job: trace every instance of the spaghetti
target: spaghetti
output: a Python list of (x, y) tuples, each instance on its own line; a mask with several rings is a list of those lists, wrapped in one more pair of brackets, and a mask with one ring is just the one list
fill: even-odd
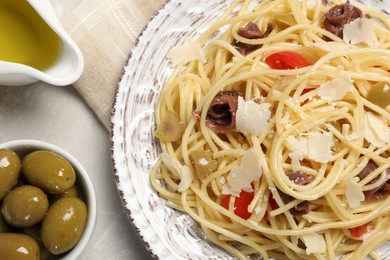
[(155, 134), (160, 140), (163, 154), (151, 173), (151, 183), (161, 196), (169, 201), (169, 205), (188, 214), (198, 222), (209, 239), (239, 259), (260, 255), (265, 259), (333, 259), (341, 256), (345, 259), (380, 258), (375, 249), (390, 240), (390, 158), (389, 102), (390, 88), (390, 21), (380, 12), (369, 9), (360, 9), (350, 3), (319, 1), (310, 6), (305, 0), (264, 0), (259, 2), (235, 0), (229, 7), (198, 39), (192, 47), (203, 46), (200, 51), (204, 58), (195, 58), (178, 64), (162, 91), (155, 109), (157, 128)]

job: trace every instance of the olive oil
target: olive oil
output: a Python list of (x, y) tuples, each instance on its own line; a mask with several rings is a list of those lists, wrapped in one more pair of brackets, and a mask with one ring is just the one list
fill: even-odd
[(51, 29), (39, 15), (29, 4), (26, 0), (0, 0), (0, 60), (24, 64), (35, 68), (39, 70), (44, 70), (51, 66), (56, 60), (59, 55), (61, 47), (61, 41), (57, 34)]

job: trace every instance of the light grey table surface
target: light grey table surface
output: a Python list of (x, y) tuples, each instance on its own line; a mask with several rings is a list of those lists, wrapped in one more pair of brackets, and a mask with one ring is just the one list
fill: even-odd
[[(89, 174), (94, 186), (97, 198), (97, 220), (93, 234), (81, 259), (109, 259), (113, 260), (130, 259), (152, 259), (140, 240), (125, 213), (119, 198), (112, 170), (112, 162), (110, 150), (110, 136), (108, 132), (75, 89), (71, 86), (59, 87), (40, 82), (31, 85), (12, 87), (0, 86), (0, 143), (17, 139), (34, 139), (46, 141), (58, 146), (68, 151), (82, 164)], [(69, 10), (76, 0), (51, 0), (59, 15)]]

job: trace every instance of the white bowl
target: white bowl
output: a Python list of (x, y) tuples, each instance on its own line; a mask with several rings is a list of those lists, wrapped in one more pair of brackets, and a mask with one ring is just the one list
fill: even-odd
[(96, 221), (97, 209), (97, 204), (96, 197), (93, 185), (86, 171), (80, 163), (69, 153), (61, 148), (49, 143), (37, 140), (16, 140), (7, 142), (0, 144), (0, 149), (5, 148), (13, 151), (17, 153), (21, 159), (27, 154), (36, 150), (46, 150), (53, 151), (67, 160), (73, 167), (76, 173), (76, 183), (80, 189), (85, 203), (86, 203), (88, 211), (87, 221), (85, 229), (81, 239), (75, 247), (68, 252), (61, 255), (61, 260), (73, 260), (78, 258), (85, 248), (92, 235)]

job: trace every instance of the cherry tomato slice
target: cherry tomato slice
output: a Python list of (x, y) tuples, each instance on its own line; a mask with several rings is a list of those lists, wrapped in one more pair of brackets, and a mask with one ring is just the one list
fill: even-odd
[(360, 226), (353, 228), (349, 229), (350, 235), (351, 233), (351, 236), (359, 238), (358, 237), (364, 236), (363, 235), (368, 232), (368, 227), (369, 223), (365, 223), (367, 224), (364, 224)]
[(288, 70), (300, 68), (305, 67), (310, 65), (310, 63), (305, 60), (302, 56), (296, 53), (289, 51), (281, 51), (283, 52), (279, 52), (272, 54), (265, 59), (265, 61), (272, 69), (283, 70)]
[(269, 200), (269, 204), (272, 210), (278, 209), (279, 207), (274, 198), (272, 194), (270, 194)]
[[(272, 194), (271, 193), (269, 199), (268, 204), (270, 205), (271, 209), (271, 210), (275, 210), (275, 209), (279, 208), (279, 207), (274, 198)], [(268, 211), (266, 211), (264, 217), (267, 218), (268, 218)]]
[[(375, 65), (374, 68), (381, 68), (381, 66), (377, 65)], [(390, 70), (386, 70), (389, 72), (390, 72)]]
[(301, 94), (302, 95), (307, 93), (315, 89), (316, 88), (307, 88), (303, 90)]
[[(249, 213), (248, 211), (248, 207), (254, 197), (254, 192), (251, 192), (241, 191), (239, 197), (236, 197), (234, 205), (234, 214), (244, 219), (248, 219), (251, 215), (250, 211)], [(224, 208), (229, 209), (229, 204), (231, 196), (232, 195), (227, 195), (222, 199), (221, 204)]]

